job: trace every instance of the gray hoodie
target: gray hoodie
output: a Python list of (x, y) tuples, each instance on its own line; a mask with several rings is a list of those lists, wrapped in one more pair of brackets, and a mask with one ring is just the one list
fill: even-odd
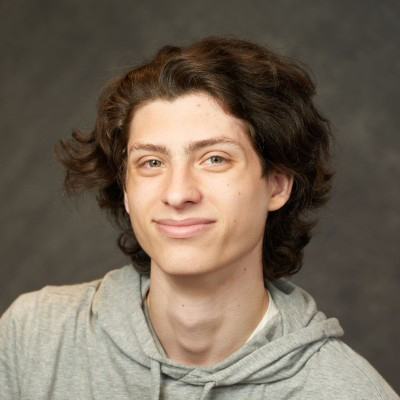
[(0, 319), (0, 400), (89, 399), (191, 400), (234, 399), (400, 399), (369, 363), (338, 339), (344, 332), (335, 318), (326, 319), (323, 313), (319, 312), (311, 296), (290, 282), (284, 281), (266, 285), (279, 311), (265, 327), (241, 348), (223, 361), (211, 367), (184, 366), (167, 358), (148, 321), (143, 306), (143, 299), (149, 288), (149, 279), (139, 275), (131, 265), (109, 273), (101, 280), (78, 285), (45, 288), (39, 291), (20, 296)]

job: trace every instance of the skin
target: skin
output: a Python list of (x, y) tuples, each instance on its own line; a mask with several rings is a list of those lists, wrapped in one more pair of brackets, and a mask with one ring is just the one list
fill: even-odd
[(268, 212), (279, 209), (289, 199), (293, 178), (274, 170), (266, 177), (262, 177), (260, 161), (252, 146), (241, 121), (228, 113), (211, 97), (203, 92), (179, 97), (173, 101), (153, 100), (136, 110), (130, 125), (125, 196), (125, 205), (138, 241), (151, 259), (150, 290), (147, 297), (150, 319), (161, 344), (170, 359), (186, 365), (208, 366), (218, 363), (240, 348), (256, 327), (268, 308), (268, 295), (264, 287), (261, 258), (263, 234)]

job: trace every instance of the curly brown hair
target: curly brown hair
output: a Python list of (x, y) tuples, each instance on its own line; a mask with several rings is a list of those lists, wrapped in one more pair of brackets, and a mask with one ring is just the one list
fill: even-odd
[(315, 93), (315, 85), (307, 72), (299, 64), (255, 44), (238, 39), (211, 37), (199, 41), (187, 47), (164, 46), (150, 61), (132, 69), (111, 81), (103, 90), (99, 98), (95, 128), (89, 133), (74, 131), (70, 140), (60, 142), (60, 147), (55, 149), (57, 157), (66, 170), (65, 185), (68, 193), (78, 193), (89, 190), (96, 190), (99, 205), (108, 211), (121, 230), (118, 243), (123, 252), (130, 256), (136, 269), (142, 274), (150, 274), (150, 257), (145, 253), (136, 239), (123, 200), (129, 124), (136, 109), (145, 102), (157, 99), (172, 100), (187, 93), (202, 92), (210, 94), (232, 115), (244, 121), (250, 139), (262, 163), (264, 176), (274, 169), (294, 176), (291, 198), (280, 210), (269, 213), (264, 233), (262, 261), (265, 278), (271, 280), (296, 273), (302, 266), (303, 250), (311, 237), (311, 233), (316, 221), (311, 212), (325, 203), (331, 188), (333, 174), (329, 165), (332, 136), (328, 121), (319, 112), (311, 100)]

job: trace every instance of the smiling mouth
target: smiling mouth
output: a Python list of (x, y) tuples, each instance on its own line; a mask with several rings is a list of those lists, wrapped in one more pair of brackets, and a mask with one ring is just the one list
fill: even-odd
[(191, 219), (177, 220), (167, 219), (154, 221), (158, 229), (161, 233), (169, 238), (178, 239), (185, 239), (193, 237), (198, 235), (210, 229), (213, 225), (215, 221), (206, 219), (192, 218)]

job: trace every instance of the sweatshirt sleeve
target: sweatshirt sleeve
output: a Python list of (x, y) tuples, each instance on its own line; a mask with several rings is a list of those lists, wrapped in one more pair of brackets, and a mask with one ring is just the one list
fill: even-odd
[(330, 351), (330, 359), (325, 358), (325, 365), (331, 363), (331, 368), (326, 369), (329, 374), (324, 380), (334, 385), (335, 387), (344, 388), (349, 392), (354, 392), (354, 398), (364, 398), (382, 400), (400, 400), (399, 396), (396, 394), (392, 388), (376, 370), (372, 367), (370, 363), (344, 343), (333, 338), (326, 347), (334, 351)]
[(0, 319), (0, 385), (2, 398), (9, 399), (20, 399), (20, 390), (27, 358), (29, 351), (29, 344), (33, 333), (31, 328), (31, 322), (35, 311), (36, 297), (34, 293), (29, 293), (21, 296), (7, 309)]

